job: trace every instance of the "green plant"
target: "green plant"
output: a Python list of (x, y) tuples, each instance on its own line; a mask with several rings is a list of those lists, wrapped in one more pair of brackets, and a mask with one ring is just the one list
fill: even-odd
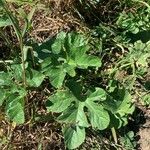
[(148, 93), (144, 93), (141, 98), (144, 105), (148, 106), (149, 108), (150, 102), (150, 94)]
[[(9, 10), (7, 5), (5, 1), (1, 0), (0, 3), (1, 6), (6, 14), (6, 15), (5, 19), (2, 18), (0, 22), (1, 27), (12, 25), (13, 27), (18, 40), (19, 44), (20, 51), (17, 56), (19, 59), (19, 55), (21, 52), (21, 63), (20, 61), (17, 65), (14, 60), (12, 63), (13, 64), (8, 67), (7, 68), (7, 72), (1, 72), (0, 74), (1, 78), (0, 79), (1, 91), (3, 91), (3, 94), (2, 92), (0, 101), (1, 100), (0, 104), (2, 105), (4, 101), (5, 103), (5, 107), (6, 113), (9, 119), (10, 119), (17, 123), (23, 123), (25, 119), (24, 116), (24, 106), (26, 102), (27, 99), (26, 98), (27, 93), (26, 86), (27, 88), (26, 73), (26, 65), (25, 58), (27, 46), (24, 44), (24, 37), (26, 33), (29, 28), (29, 25), (31, 21), (31, 19), (35, 9), (27, 16), (24, 15), (25, 24), (22, 30), (20, 28), (18, 24), (19, 23), (17, 19)], [(2, 30), (1, 33), (3, 33)], [(4, 39), (7, 40), (7, 39), (8, 38)]]
[(129, 132), (124, 135), (124, 136), (120, 138), (120, 142), (125, 146), (123, 147), (127, 149), (125, 150), (134, 150), (136, 147), (136, 142), (134, 138), (134, 136), (135, 136), (133, 131), (129, 131)]
[(131, 32), (135, 34), (144, 30), (149, 30), (150, 25), (148, 20), (149, 20), (150, 7), (149, 7), (148, 3), (146, 3), (142, 1), (135, 0), (134, 2), (133, 0), (133, 5), (136, 1), (138, 6), (139, 4), (139, 7), (136, 7), (135, 10), (127, 12), (123, 11), (118, 18), (117, 22), (116, 23), (118, 26), (124, 30), (124, 32)]
[[(122, 78), (121, 76), (123, 83), (128, 84), (130, 90), (131, 89), (132, 89), (135, 82), (138, 77), (139, 79), (143, 78), (143, 75), (146, 74), (146, 73), (148, 69), (149, 57), (150, 57), (149, 50), (150, 44), (149, 42), (145, 43), (141, 42), (143, 41), (138, 41), (133, 44), (129, 44), (128, 46), (128, 50), (129, 50), (122, 59), (117, 62), (114, 69), (112, 70), (112, 74), (115, 74), (117, 79), (117, 74), (121, 74), (121, 71), (124, 71), (124, 75), (125, 73), (126, 75), (125, 79), (123, 74)], [(130, 81), (130, 86), (129, 84)]]

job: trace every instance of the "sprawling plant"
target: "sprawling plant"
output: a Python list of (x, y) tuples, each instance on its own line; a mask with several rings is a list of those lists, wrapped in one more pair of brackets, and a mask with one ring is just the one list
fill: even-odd
[(128, 11), (130, 12), (123, 11), (120, 15), (117, 21), (117, 25), (123, 29), (124, 29), (125, 32), (130, 32), (135, 34), (141, 31), (145, 30), (149, 30), (150, 25), (149, 23), (150, 5), (149, 7), (148, 3), (138, 0), (134, 0), (136, 1), (132, 1), (134, 6), (135, 2), (140, 6), (134, 9), (136, 10), (132, 11)]
[(144, 43), (141, 41), (136, 41), (136, 42), (132, 44), (128, 44), (128, 48), (129, 52), (124, 55), (121, 60), (119, 60), (114, 69), (113, 72), (115, 72), (116, 77), (117, 79), (117, 74), (122, 74), (120, 73), (121, 71), (124, 72), (126, 74), (127, 74), (125, 78), (123, 74), (121, 79), (124, 84), (129, 86), (127, 87), (130, 89), (132, 89), (135, 82), (137, 78), (138, 78), (142, 79), (144, 75), (148, 72), (150, 54), (149, 52), (150, 44), (149, 42), (145, 43)]
[[(46, 104), (47, 110), (51, 112), (59, 113), (60, 115), (55, 119), (59, 122), (64, 124), (63, 129), (64, 136), (65, 138), (65, 142), (68, 148), (73, 149), (80, 145), (84, 141), (85, 137), (85, 128), (92, 126), (93, 129), (97, 129), (102, 130), (108, 127), (113, 128), (118, 128), (127, 123), (127, 115), (133, 112), (134, 108), (131, 105), (131, 97), (129, 93), (124, 89), (119, 89), (116, 84), (115, 90), (110, 92), (103, 89), (99, 87), (90, 88), (86, 88), (82, 82), (82, 84), (76, 76), (78, 75), (75, 71), (75, 69), (85, 69), (87, 70), (89, 66), (94, 67), (101, 67), (101, 61), (98, 57), (94, 56), (87, 55), (85, 52), (89, 50), (88, 43), (83, 37), (83, 36), (78, 34), (72, 33), (66, 34), (62, 32), (59, 34), (51, 45), (51, 57), (44, 59), (41, 63), (41, 69), (45, 76), (48, 76), (51, 83), (54, 87), (59, 89), (49, 98)], [(65, 80), (66, 73), (71, 76)], [(113, 118), (116, 123), (109, 121)], [(117, 91), (118, 95), (115, 94)]]

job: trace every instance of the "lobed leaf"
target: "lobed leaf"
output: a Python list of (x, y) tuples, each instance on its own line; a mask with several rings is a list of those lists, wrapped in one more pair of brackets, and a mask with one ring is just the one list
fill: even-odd
[(54, 95), (50, 96), (48, 101), (46, 103), (47, 110), (50, 112), (50, 111), (58, 113), (62, 112), (69, 107), (71, 103), (74, 99), (69, 91), (59, 91)]
[(6, 97), (6, 93), (4, 89), (0, 88), (0, 105), (1, 107)]
[(27, 75), (27, 82), (30, 87), (39, 87), (43, 81), (45, 77), (45, 75), (44, 75), (40, 72), (32, 69), (30, 70), (29, 71)]
[(11, 20), (7, 17), (5, 16), (1, 16), (0, 19), (0, 27), (4, 27), (12, 25), (12, 24)]
[(57, 118), (59, 122), (62, 122), (70, 124), (73, 123), (77, 124), (79, 126), (84, 127), (88, 127), (89, 125), (88, 120), (87, 122), (87, 118), (83, 109), (84, 105), (83, 105), (79, 103), (79, 105), (77, 107), (75, 106), (70, 107), (64, 111), (62, 115), (61, 115)]
[(99, 105), (98, 105), (95, 103), (91, 101), (87, 100), (86, 102), (86, 106), (88, 109), (90, 113), (89, 114), (89, 119), (93, 128), (98, 128), (99, 130), (103, 130), (107, 128), (109, 124), (110, 120), (108, 112), (105, 110), (104, 110), (103, 106)]
[(24, 123), (25, 119), (24, 114), (24, 106), (23, 102), (24, 104), (23, 100), (24, 101), (22, 97), (17, 97), (17, 96), (13, 94), (9, 96), (6, 102), (6, 108), (5, 106), (6, 113), (9, 119), (13, 121), (18, 124), (20, 124)]
[(45, 72), (45, 75), (49, 77), (51, 84), (56, 88), (60, 88), (62, 86), (66, 73), (63, 68), (62, 66), (57, 66), (59, 67), (52, 67)]
[(63, 133), (65, 141), (66, 146), (70, 149), (74, 149), (81, 145), (84, 141), (85, 139), (85, 128), (78, 126), (71, 126), (69, 127), (64, 127), (63, 129)]
[(88, 100), (93, 101), (105, 101), (107, 97), (106, 98), (107, 95), (104, 89), (100, 88), (95, 88), (95, 91), (93, 93), (89, 94), (88, 99)]

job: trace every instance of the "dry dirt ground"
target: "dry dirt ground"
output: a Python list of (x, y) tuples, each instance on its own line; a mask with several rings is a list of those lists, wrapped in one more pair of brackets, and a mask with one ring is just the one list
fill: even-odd
[(140, 149), (143, 150), (150, 150), (150, 111), (149, 109), (146, 113), (145, 118), (146, 116), (146, 122), (140, 127), (139, 134), (140, 138), (138, 143), (140, 144)]

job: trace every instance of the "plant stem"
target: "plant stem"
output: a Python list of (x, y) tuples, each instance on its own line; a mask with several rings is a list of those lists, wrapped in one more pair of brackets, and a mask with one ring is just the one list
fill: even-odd
[[(22, 36), (19, 40), (21, 53), (22, 67), (22, 79), (24, 88), (26, 91), (27, 86), (26, 75), (25, 60), (24, 52), (23, 47), (23, 39)], [(27, 94), (24, 98), (24, 104), (27, 105), (28, 105), (28, 101)], [(27, 111), (23, 110), (25, 111), (27, 115), (26, 119), (28, 120), (29, 118), (29, 110), (27, 107)]]
[(114, 127), (112, 127), (111, 130), (112, 134), (115, 144), (117, 144), (118, 143), (117, 138), (117, 136), (116, 131)]
[(27, 86), (26, 77), (25, 64), (24, 57), (23, 44), (23, 38), (20, 38), (20, 42), (19, 40), (21, 53), (22, 67), (23, 67), (22, 70), (23, 68), (22, 75), (23, 83), (25, 90)]

